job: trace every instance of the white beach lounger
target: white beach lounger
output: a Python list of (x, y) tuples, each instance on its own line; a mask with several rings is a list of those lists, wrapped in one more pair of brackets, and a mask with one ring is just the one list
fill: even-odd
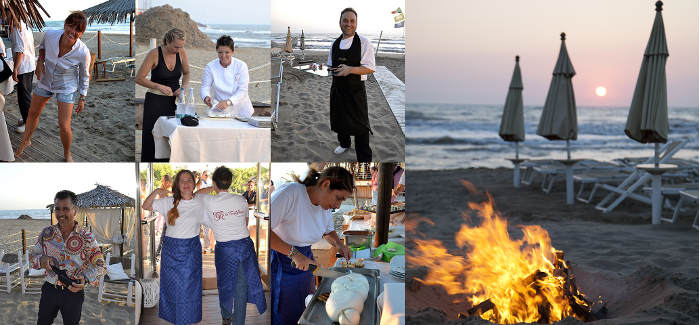
[(21, 266), (21, 250), (16, 253), (18, 254), (10, 253), (6, 254), (3, 249), (0, 253), (2, 256), (0, 259), (0, 273), (2, 276), (0, 279), (0, 285), (3, 285), (7, 293), (11, 293), (11, 289), (21, 284), (21, 278), (20, 274)]
[[(618, 205), (628, 197), (651, 205), (650, 197), (636, 193), (635, 192), (651, 180), (651, 175), (641, 170), (635, 169), (623, 182), (616, 186), (611, 185), (601, 182), (595, 184), (589, 196), (587, 202), (591, 202), (595, 196), (596, 192), (600, 189), (610, 192), (596, 205), (596, 209), (606, 213), (610, 212), (615, 209)], [(684, 146), (687, 141), (684, 140), (680, 141), (671, 141), (662, 147), (659, 162), (663, 164), (670, 160), (672, 156), (680, 150)], [(653, 164), (653, 157), (646, 160)]]
[(24, 255), (25, 262), (23, 263), (21, 273), (20, 272), (21, 280), (22, 294), (41, 294), (41, 287), (45, 279), (45, 270), (41, 269), (37, 270), (33, 269), (29, 259), (29, 252), (27, 251)]
[[(543, 179), (542, 178), (541, 189), (546, 193), (551, 193), (553, 185), (558, 179), (565, 176), (566, 172), (566, 167), (561, 163), (557, 161), (553, 161), (552, 163), (541, 164), (532, 168), (533, 172), (542, 175)], [(620, 169), (618, 165), (608, 162), (604, 162), (593, 160), (582, 160), (573, 166), (573, 173), (597, 170), (615, 170)]]
[[(133, 306), (135, 298), (134, 285), (135, 287), (135, 254), (131, 254), (130, 265), (130, 272), (128, 276), (124, 273), (120, 263), (109, 265), (111, 257), (111, 253), (108, 252), (106, 256), (105, 260), (108, 265), (108, 274), (101, 276), (99, 280), (98, 291), (98, 301), (100, 302), (107, 301), (121, 303), (125, 303), (129, 306)], [(127, 278), (114, 279), (110, 279), (110, 274), (113, 267), (117, 272), (114, 273), (122, 273)], [(107, 288), (108, 283), (115, 287), (119, 287), (123, 290), (118, 290), (114, 288)], [(125, 286), (126, 288), (126, 294), (122, 293)]]
[[(678, 189), (676, 194), (680, 196), (676, 204), (673, 208), (673, 214), (671, 218), (665, 218), (663, 217), (659, 220), (666, 222), (672, 223), (676, 224), (680, 215), (681, 211), (686, 204), (692, 204), (696, 213), (692, 226), (697, 229), (698, 215), (697, 210), (698, 212), (698, 184), (691, 184), (684, 189)], [(664, 187), (662, 187), (662, 195), (664, 192)], [(670, 191), (667, 187), (666, 192)]]

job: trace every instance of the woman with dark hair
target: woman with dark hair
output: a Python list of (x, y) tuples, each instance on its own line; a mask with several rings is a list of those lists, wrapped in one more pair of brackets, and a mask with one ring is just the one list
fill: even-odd
[[(152, 133), (153, 127), (160, 116), (175, 116), (176, 104), (176, 97), (180, 95), (189, 82), (189, 67), (187, 55), (184, 48), (185, 40), (185, 33), (177, 28), (173, 28), (164, 34), (163, 45), (151, 50), (146, 56), (136, 75), (135, 82), (147, 89), (144, 102), (141, 162), (168, 161), (168, 159), (155, 159), (155, 144)], [(150, 71), (151, 77), (150, 81), (146, 78)], [(182, 85), (179, 84), (182, 76)]]
[(252, 104), (248, 95), (248, 88), (249, 76), (247, 64), (240, 60), (233, 57), (234, 51), (234, 41), (230, 36), (224, 35), (217, 40), (216, 47), (218, 58), (210, 62), (206, 65), (201, 84), (200, 95), (205, 103), (216, 111), (223, 111), (230, 110), (233, 115), (246, 118), (252, 117), (253, 111)]
[(354, 179), (351, 173), (341, 167), (330, 167), (321, 172), (311, 169), (305, 179), (282, 185), (273, 194), (271, 200), (271, 282), (272, 324), (296, 324), (305, 308), (304, 298), (314, 292), (314, 277), (309, 268), (309, 264), (315, 264), (311, 250), (311, 245), (323, 238), (336, 248), (345, 258), (350, 256), (348, 247), (341, 241), (334, 229), (331, 209), (340, 207), (342, 201), (349, 197), (355, 189)]
[(31, 137), (38, 124), (38, 118), (49, 99), (55, 94), (58, 107), (58, 116), (60, 136), (64, 151), (64, 161), (73, 162), (70, 150), (72, 140), (71, 117), (76, 98), (78, 102), (75, 112), (79, 114), (85, 108), (85, 98), (89, 86), (90, 66), (91, 58), (89, 48), (79, 39), (83, 34), (87, 24), (86, 16), (79, 11), (72, 13), (64, 20), (64, 30), (47, 30), (40, 44), (35, 73), (38, 81), (33, 93), (27, 118), (24, 136), (15, 156), (20, 156), (27, 147), (31, 145)]
[(159, 188), (149, 195), (143, 203), (143, 209), (150, 211), (155, 211), (167, 216), (167, 225), (162, 246), (160, 285), (159, 317), (174, 324), (188, 324), (201, 322), (202, 316), (202, 269), (201, 246), (199, 239), (199, 231), (203, 215), (203, 207), (200, 200), (194, 199), (194, 174), (188, 170), (182, 170), (177, 173), (172, 189), (172, 196), (156, 199), (156, 196), (167, 196), (167, 190)]

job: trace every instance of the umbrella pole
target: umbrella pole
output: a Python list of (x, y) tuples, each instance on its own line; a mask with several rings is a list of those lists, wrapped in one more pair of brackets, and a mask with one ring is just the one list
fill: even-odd
[(513, 184), (515, 188), (519, 188), (520, 178), (520, 169), (519, 164), (520, 166), (519, 157), (519, 143), (517, 140), (515, 143), (516, 154), (515, 157), (516, 157), (514, 161), (513, 160), (514, 165), (513, 176)]
[(568, 138), (566, 141), (567, 156), (567, 160), (570, 160), (571, 159), (570, 148), (570, 141)]
[(133, 57), (133, 14), (131, 14), (130, 17), (130, 25), (129, 44), (129, 57)]
[(654, 163), (656, 168), (660, 167), (659, 166), (659, 143), (655, 143)]

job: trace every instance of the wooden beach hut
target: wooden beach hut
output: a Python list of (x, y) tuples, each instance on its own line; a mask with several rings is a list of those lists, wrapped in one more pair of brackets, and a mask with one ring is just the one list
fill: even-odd
[[(130, 25), (129, 44), (129, 57), (133, 57), (133, 26), (135, 10), (135, 0), (110, 0), (84, 10), (83, 11), (88, 19), (88, 24), (99, 23), (109, 23), (111, 24), (125, 22), (128, 20)], [(101, 58), (101, 40), (98, 35), (98, 58)]]
[[(133, 238), (135, 233), (135, 200), (130, 197), (112, 189), (108, 186), (97, 184), (94, 189), (83, 193), (77, 194), (77, 203), (78, 211), (75, 219), (84, 226), (89, 227), (96, 239), (101, 244), (110, 244), (119, 245), (120, 258), (124, 251), (124, 243), (131, 247), (129, 243)], [(54, 225), (57, 221), (53, 211), (54, 203), (47, 206), (51, 211), (51, 223)], [(114, 253), (113, 256), (117, 257)]]

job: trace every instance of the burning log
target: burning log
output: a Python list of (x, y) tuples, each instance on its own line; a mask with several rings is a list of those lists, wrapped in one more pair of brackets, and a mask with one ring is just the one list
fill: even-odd
[(490, 301), (492, 300), (488, 299), (467, 310), (467, 314), (470, 316), (479, 316), (494, 308), (495, 304)]

